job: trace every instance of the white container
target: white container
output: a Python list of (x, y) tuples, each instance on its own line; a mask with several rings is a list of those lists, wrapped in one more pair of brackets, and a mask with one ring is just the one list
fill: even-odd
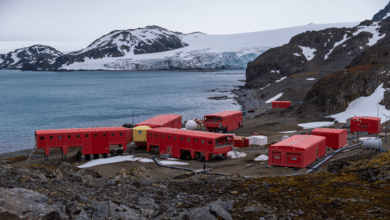
[(258, 145), (262, 146), (267, 144), (267, 137), (265, 136), (261, 136), (262, 135), (258, 136), (252, 136), (248, 137), (249, 141), (249, 145), (255, 144), (253, 145)]
[(381, 139), (373, 138), (369, 138), (363, 141), (363, 149), (366, 150), (373, 150), (380, 151), (381, 149), (382, 141)]

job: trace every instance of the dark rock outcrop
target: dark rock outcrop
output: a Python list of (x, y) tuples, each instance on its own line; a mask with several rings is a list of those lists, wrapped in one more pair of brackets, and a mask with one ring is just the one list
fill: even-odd
[(390, 11), (390, 2), (384, 7), (386, 8), (382, 9), (377, 13), (373, 16), (372, 20), (374, 21), (378, 21), (384, 18)]

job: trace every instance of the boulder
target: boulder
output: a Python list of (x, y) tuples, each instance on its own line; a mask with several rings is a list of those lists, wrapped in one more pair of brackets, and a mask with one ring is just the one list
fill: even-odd
[(36, 192), (29, 190), (21, 188), (11, 188), (13, 189), (0, 188), (0, 219), (54, 219), (52, 220), (60, 219), (60, 214), (58, 211), (57, 207), (48, 204), (50, 200), (46, 196)]

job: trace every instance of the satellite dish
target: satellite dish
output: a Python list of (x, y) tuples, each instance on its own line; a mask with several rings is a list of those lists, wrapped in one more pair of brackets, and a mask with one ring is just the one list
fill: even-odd
[(196, 130), (197, 128), (197, 124), (194, 120), (190, 120), (186, 122), (185, 126), (186, 130)]

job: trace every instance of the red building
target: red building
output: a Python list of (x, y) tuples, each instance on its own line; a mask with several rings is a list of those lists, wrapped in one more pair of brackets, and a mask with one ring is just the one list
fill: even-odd
[(147, 126), (151, 128), (162, 127), (181, 128), (182, 124), (182, 116), (180, 115), (169, 114), (165, 114), (163, 115), (159, 115), (150, 119), (144, 121), (135, 125), (136, 126), (140, 126), (142, 125)]
[(291, 106), (291, 101), (272, 101), (272, 108), (279, 108), (277, 107), (282, 108), (287, 108)]
[(326, 154), (326, 139), (325, 137), (310, 135), (295, 135), (291, 137), (274, 144), (269, 147), (269, 165), (280, 166), (295, 167), (304, 168), (312, 163)]
[(347, 145), (347, 129), (341, 129), (323, 128), (317, 128), (311, 131), (312, 136), (313, 135), (322, 136), (326, 138), (326, 145), (328, 148), (337, 149), (341, 148)]
[(101, 153), (105, 159), (110, 151), (109, 145), (121, 145), (126, 152), (126, 144), (132, 141), (132, 129), (121, 127), (102, 127), (100, 128), (85, 128), (63, 129), (39, 130), (35, 130), (36, 149), (44, 149), (46, 157), (48, 156), (51, 148), (61, 148), (65, 156), (69, 147), (81, 147), (80, 154), (86, 155), (86, 159), (90, 160), (90, 155), (94, 155), (97, 159)]
[(249, 139), (248, 139), (244, 137), (239, 136), (235, 136), (233, 140), (234, 146), (237, 147), (242, 148), (249, 147)]
[(217, 132), (222, 131), (225, 133), (241, 127), (241, 126), (243, 119), (243, 112), (241, 111), (222, 111), (222, 112), (206, 115), (204, 117), (204, 125), (208, 131)]
[(380, 132), (380, 129), (381, 119), (377, 117), (362, 116), (358, 116), (351, 119), (350, 129), (350, 133), (361, 132), (368, 132), (368, 134), (376, 134)]
[(160, 155), (168, 153), (176, 158), (180, 158), (184, 154), (188, 154), (193, 159), (199, 157), (201, 153), (203, 153), (206, 161), (210, 160), (212, 154), (221, 154), (225, 157), (227, 156), (227, 152), (231, 151), (231, 148), (234, 135), (232, 134), (225, 134), (196, 131), (185, 130), (170, 128), (155, 128), (147, 130), (147, 151), (150, 151), (151, 146), (159, 147), (159, 153)]

